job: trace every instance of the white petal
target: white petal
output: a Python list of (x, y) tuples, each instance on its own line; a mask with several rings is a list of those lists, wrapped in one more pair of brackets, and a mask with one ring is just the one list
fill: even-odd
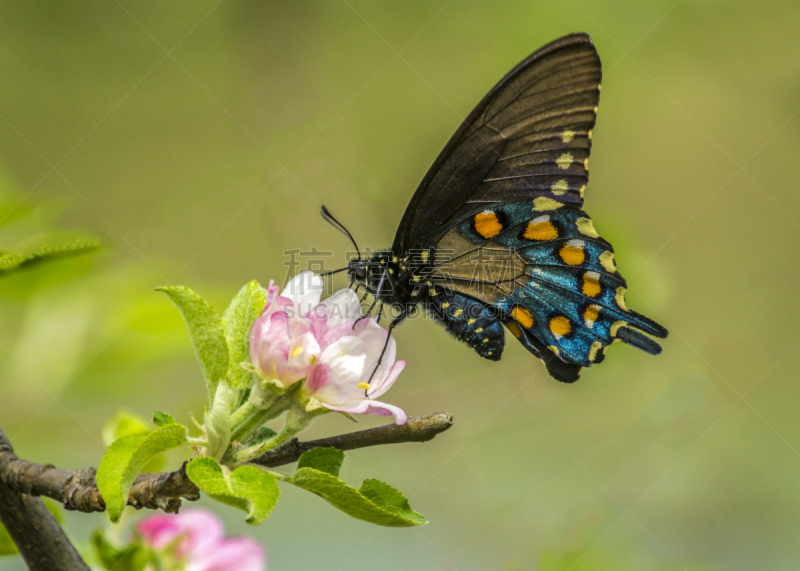
[[(395, 361), (396, 353), (396, 344), (394, 339), (390, 336), (387, 343), (387, 338), (388, 332), (379, 325), (373, 319), (367, 320), (367, 325), (357, 327), (356, 333), (361, 340), (365, 342), (367, 357), (364, 372), (359, 382), (381, 383), (386, 377), (388, 373)], [(381, 364), (373, 376), (372, 374), (384, 348), (386, 344), (386, 349), (382, 359)]]
[(327, 328), (330, 330), (348, 321), (354, 321), (361, 317), (362, 313), (358, 295), (352, 290), (347, 288), (337, 292), (322, 302), (318, 307), (320, 310), (320, 316), (323, 312), (327, 317)]
[(368, 395), (371, 398), (376, 398), (380, 396), (390, 389), (404, 368), (406, 363), (402, 360), (394, 363), (385, 378), (381, 379), (373, 379)]
[(282, 296), (290, 298), (295, 303), (295, 308), (303, 315), (307, 314), (311, 309), (319, 303), (322, 292), (324, 288), (324, 280), (310, 271), (304, 271), (292, 278), (281, 293)]
[(312, 396), (324, 404), (338, 405), (362, 394), (364, 389), (359, 389), (357, 385), (363, 372), (366, 358), (366, 350), (363, 340), (353, 336), (347, 336), (327, 347), (322, 353), (319, 360), (320, 365), (328, 368), (327, 372), (328, 380)]

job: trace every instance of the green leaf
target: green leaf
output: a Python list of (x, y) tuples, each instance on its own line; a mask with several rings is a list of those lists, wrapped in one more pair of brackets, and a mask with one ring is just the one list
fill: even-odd
[(226, 382), (221, 382), (217, 388), (211, 411), (206, 411), (204, 417), (204, 425), (208, 442), (207, 455), (219, 460), (223, 457), (228, 447), (231, 437), (231, 409), (236, 390)]
[(18, 551), (10, 535), (1, 522), (0, 524), (0, 556), (7, 555), (12, 555), (17, 553)]
[(392, 527), (409, 527), (427, 524), (427, 520), (420, 514), (412, 510), (407, 500), (401, 493), (390, 486), (374, 480), (367, 480), (359, 491), (329, 473), (312, 468), (305, 467), (297, 470), (290, 482), (321, 497), (337, 508), (351, 516), (374, 524)]
[(228, 381), (235, 387), (243, 387), (249, 385), (251, 378), (250, 372), (239, 367), (239, 363), (250, 361), (250, 333), (255, 321), (260, 315), (266, 304), (266, 292), (257, 281), (251, 281), (238, 292), (225, 312), (223, 318), (225, 334), (230, 354), (227, 376)]
[(200, 489), (216, 500), (247, 512), (247, 523), (253, 525), (260, 523), (268, 517), (281, 494), (275, 477), (252, 466), (242, 466), (230, 472), (219, 465), (217, 461), (209, 457), (199, 457), (191, 461), (186, 468), (187, 475)]
[(176, 424), (175, 419), (169, 414), (158, 411), (153, 411), (153, 424), (159, 427), (165, 426), (171, 424)]
[(187, 325), (194, 348), (206, 380), (209, 397), (209, 401), (213, 400), (219, 380), (224, 377), (227, 371), (229, 362), (229, 353), (222, 324), (216, 312), (210, 305), (191, 289), (182, 286), (161, 287), (156, 290), (167, 294), (178, 307)]
[(136, 542), (122, 548), (116, 548), (107, 540), (102, 531), (98, 529), (92, 534), (91, 543), (97, 557), (98, 562), (107, 570), (122, 571), (142, 571), (146, 567), (150, 557), (148, 551), (141, 542)]
[(127, 502), (131, 486), (136, 476), (151, 458), (162, 452), (185, 444), (187, 440), (187, 427), (177, 424), (169, 424), (145, 435), (130, 435), (117, 440), (108, 448), (99, 465), (97, 475), (98, 488), (105, 501), (108, 513), (113, 523), (118, 521)]
[(305, 468), (312, 468), (332, 475), (338, 477), (340, 469), (344, 459), (344, 451), (335, 448), (327, 447), (314, 448), (303, 453), (298, 462), (298, 469)]
[(107, 447), (120, 438), (131, 435), (150, 433), (150, 429), (146, 420), (139, 416), (124, 410), (120, 410), (105, 424), (102, 430), (102, 440)]
[(275, 437), (278, 433), (274, 430), (265, 426), (261, 426), (255, 434), (246, 444), (248, 447), (255, 446), (262, 444), (267, 441)]
[(34, 237), (21, 244), (14, 247), (12, 252), (0, 252), (0, 273), (13, 271), (24, 265), (43, 259), (82, 254), (100, 248), (101, 244), (99, 240), (76, 235), (72, 233), (53, 233)]

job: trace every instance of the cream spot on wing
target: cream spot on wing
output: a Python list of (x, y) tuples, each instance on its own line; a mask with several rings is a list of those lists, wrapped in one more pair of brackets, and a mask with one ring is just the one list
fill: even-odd
[(614, 258), (614, 254), (610, 251), (604, 251), (598, 258), (600, 263), (608, 272), (612, 273), (616, 273), (616, 267)]
[(589, 360), (593, 362), (594, 362), (600, 349), (601, 349), (602, 345), (599, 341), (594, 341), (596, 342), (593, 342), (590, 348), (589, 356)]
[(579, 190), (580, 194), (580, 196), (583, 200), (584, 197), (584, 194), (586, 189), (586, 185), (582, 185)]
[(469, 325), (473, 324), (476, 320), (477, 319), (472, 318), (468, 320), (467, 324)]
[(488, 338), (484, 338), (482, 341), (482, 343), (486, 343), (490, 340)]
[(445, 309), (450, 306), (449, 302), (445, 302), (441, 304), (441, 306), (444, 310)]
[(458, 317), (463, 313), (463, 309), (460, 308), (456, 310), (453, 315), (455, 316), (453, 317)]
[(598, 239), (599, 235), (593, 225), (592, 220), (587, 217), (582, 217), (577, 220), (576, 225), (579, 232), (583, 235)]
[(584, 161), (584, 166), (585, 170), (589, 171), (589, 158), (586, 158)]
[(555, 355), (559, 355), (559, 351), (558, 347), (554, 346), (555, 345), (552, 345), (548, 346), (548, 349), (552, 351)]
[(588, 139), (590, 140), (592, 139), (593, 129), (590, 129), (588, 132)]
[(569, 143), (574, 138), (575, 134), (575, 132), (571, 130), (567, 130), (563, 132), (562, 137), (562, 141), (565, 143)]
[(624, 311), (629, 311), (626, 305), (625, 300), (625, 291), (626, 291), (624, 287), (618, 287), (616, 291), (615, 299), (618, 306)]
[(429, 259), (429, 251), (427, 250), (423, 250), (421, 253), (421, 258), (423, 263), (427, 263)]
[(602, 85), (600, 84), (597, 85), (597, 89), (599, 92), (602, 88)]
[(598, 108), (599, 107), (595, 106), (593, 111), (596, 115), (598, 111)]
[(615, 337), (616, 336), (619, 329), (619, 328), (627, 325), (627, 321), (624, 321), (620, 320), (613, 323), (610, 329), (610, 333), (611, 337)]
[(561, 208), (564, 204), (553, 199), (546, 197), (539, 197), (533, 200), (533, 211), (544, 211), (555, 210)]
[(560, 179), (551, 186), (551, 190), (554, 194), (558, 196), (562, 195), (569, 189), (568, 182), (564, 179)]
[(476, 333), (480, 333), (484, 330), (482, 329), (484, 328), (480, 327), (475, 330)]
[(574, 156), (570, 153), (564, 153), (557, 159), (556, 163), (560, 169), (568, 169), (572, 163)]

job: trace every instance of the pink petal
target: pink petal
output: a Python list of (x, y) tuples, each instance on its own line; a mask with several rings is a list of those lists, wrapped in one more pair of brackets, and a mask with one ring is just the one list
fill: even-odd
[(350, 413), (351, 414), (366, 414), (380, 416), (394, 416), (396, 424), (401, 425), (405, 424), (407, 417), (406, 413), (398, 407), (378, 401), (367, 399), (363, 400), (341, 406), (333, 406), (322, 403), (324, 406), (330, 410)]
[(223, 540), (210, 549), (190, 558), (185, 571), (263, 571), (266, 567), (266, 553), (259, 543), (249, 537), (234, 537)]
[(185, 534), (184, 530), (178, 524), (175, 520), (174, 516), (168, 515), (153, 515), (137, 523), (137, 530), (142, 536), (143, 541), (149, 546), (155, 549), (162, 549), (170, 544), (179, 537)]
[(174, 517), (175, 521), (188, 534), (188, 542), (181, 545), (180, 553), (194, 554), (211, 549), (224, 537), (224, 527), (222, 522), (212, 511), (201, 509), (186, 509)]
[(305, 388), (313, 394), (319, 391), (329, 383), (331, 378), (330, 369), (326, 364), (317, 364), (311, 371), (305, 382)]
[(383, 379), (377, 378), (373, 379), (370, 390), (368, 392), (369, 397), (376, 398), (380, 396), (389, 390), (405, 367), (406, 362), (402, 360), (395, 362), (389, 370), (387, 375)]

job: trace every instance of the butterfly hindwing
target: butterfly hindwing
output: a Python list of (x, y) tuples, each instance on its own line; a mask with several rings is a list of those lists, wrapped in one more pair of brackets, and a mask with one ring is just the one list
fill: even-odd
[(480, 356), (495, 361), (501, 358), (504, 345), (504, 335), (502, 323), (498, 317), (498, 312), (491, 307), (469, 296), (442, 289), (427, 302), (427, 309), (458, 339), (464, 342), (474, 349)]
[(552, 354), (563, 362), (585, 367), (602, 358), (602, 351), (617, 339), (652, 353), (661, 350), (656, 343), (635, 329), (663, 338), (667, 332), (658, 324), (628, 309), (624, 299), (626, 283), (617, 270), (612, 246), (598, 234), (590, 217), (579, 209), (563, 205), (544, 211), (536, 209), (535, 201), (526, 200), (496, 206), (472, 213), (450, 228), (437, 246), (436, 265), (440, 279), (452, 284), (453, 289), (490, 303), (519, 325), (526, 335), (517, 337), (530, 351), (544, 359)]

